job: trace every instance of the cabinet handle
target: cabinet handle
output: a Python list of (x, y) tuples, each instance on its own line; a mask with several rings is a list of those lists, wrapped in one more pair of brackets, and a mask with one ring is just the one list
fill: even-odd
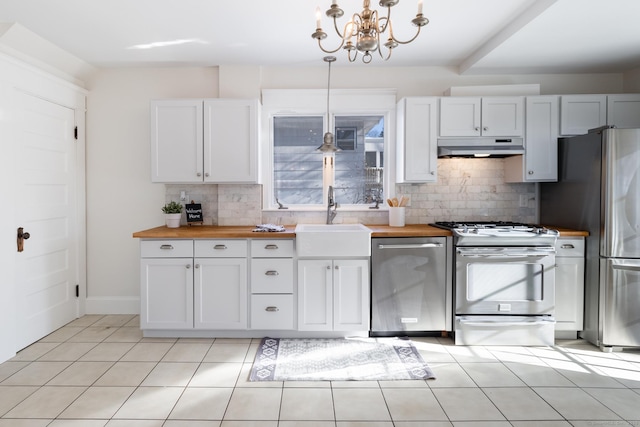
[(185, 269), (190, 269), (191, 267), (190, 263), (189, 265), (188, 263), (185, 267), (187, 268)]
[(488, 127), (483, 127), (483, 131), (488, 131)]
[(270, 270), (265, 272), (265, 275), (270, 276), (277, 276), (280, 274), (276, 271), (274, 270)]
[(200, 265), (199, 264), (195, 264), (195, 268), (198, 269), (200, 268)]
[(337, 265), (333, 268), (336, 270), (339, 270), (340, 267)]
[(563, 249), (574, 249), (575, 247), (574, 245), (570, 244), (562, 244), (561, 247)]
[(203, 176), (201, 175), (203, 174), (199, 172), (198, 171), (196, 175), (199, 177)]
[(533, 170), (529, 170), (528, 173), (529, 175), (533, 175), (534, 173), (534, 171)]
[(479, 127), (475, 127), (474, 129), (475, 131), (479, 131), (481, 129)]
[(267, 244), (266, 246), (265, 244), (265, 249), (269, 250), (273, 250), (278, 249), (278, 246), (275, 244)]
[(218, 244), (214, 246), (214, 249), (217, 250), (223, 250), (227, 249), (226, 245), (222, 244)]
[(205, 177), (209, 177), (211, 175), (209, 173), (205, 173)]
[(164, 244), (160, 246), (160, 249), (163, 250), (171, 250), (175, 248), (172, 245), (168, 244)]
[(279, 308), (275, 306), (269, 306), (265, 308), (265, 311), (270, 312), (278, 312), (279, 310)]
[(326, 269), (329, 270), (331, 269), (331, 266), (327, 266)]

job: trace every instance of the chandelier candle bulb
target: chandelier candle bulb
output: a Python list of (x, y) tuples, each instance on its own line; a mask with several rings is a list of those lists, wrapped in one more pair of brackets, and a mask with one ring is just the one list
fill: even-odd
[(317, 29), (321, 29), (321, 11), (319, 7), (316, 7), (316, 13), (315, 11), (316, 21), (316, 27)]
[(422, 15), (423, 9), (423, 0), (418, 0), (418, 9), (417, 13), (418, 15)]

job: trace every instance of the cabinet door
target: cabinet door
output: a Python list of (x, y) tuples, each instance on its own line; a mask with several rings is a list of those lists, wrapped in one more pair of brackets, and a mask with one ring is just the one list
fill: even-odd
[(561, 97), (560, 123), (560, 131), (561, 135), (580, 135), (588, 133), (589, 129), (597, 128), (607, 124), (607, 99), (606, 95), (568, 95)]
[(193, 281), (192, 258), (142, 258), (141, 263), (141, 302), (140, 325), (141, 329), (191, 329), (193, 325)]
[(541, 96), (539, 97), (528, 97), (526, 101), (526, 107), (525, 160), (525, 181), (535, 182), (540, 181), (557, 181), (557, 143), (559, 128), (559, 101), (557, 96)]
[(150, 109), (151, 128), (150, 132), (151, 142), (151, 157), (152, 182), (183, 183), (195, 183), (202, 182), (203, 164), (203, 148), (202, 144), (203, 130), (203, 112), (202, 100), (151, 100)]
[(335, 260), (334, 265), (333, 304), (334, 330), (351, 331), (356, 331), (369, 330), (369, 264), (367, 260)]
[(328, 331), (333, 330), (333, 293), (332, 286), (333, 268), (331, 260), (300, 260), (298, 263), (298, 329), (309, 331)]
[(556, 324), (555, 329), (561, 331), (581, 331), (583, 327), (584, 276), (584, 258), (556, 257), (555, 287), (556, 291), (555, 299), (556, 303), (555, 312)]
[(204, 164), (205, 182), (228, 183), (254, 183), (258, 182), (257, 104), (256, 100), (204, 100)]
[(522, 136), (524, 132), (524, 97), (491, 97), (489, 98), (482, 98), (482, 136)]
[(437, 97), (421, 97), (419, 98), (404, 98), (398, 105), (397, 124), (398, 128), (397, 147), (397, 182), (435, 182), (437, 178)]
[(481, 99), (473, 97), (448, 97), (446, 98), (440, 98), (440, 136), (481, 136), (481, 131), (480, 127), (481, 121)]
[(640, 128), (640, 94), (620, 94), (616, 95), (609, 95), (607, 98), (607, 124), (612, 125), (618, 128)]
[(247, 259), (227, 258), (196, 258), (194, 273), (194, 328), (199, 329), (247, 329), (248, 287), (247, 278)]

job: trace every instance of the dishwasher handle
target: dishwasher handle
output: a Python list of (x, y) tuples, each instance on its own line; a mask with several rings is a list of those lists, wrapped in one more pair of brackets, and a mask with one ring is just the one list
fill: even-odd
[(421, 243), (419, 244), (378, 244), (378, 249), (412, 249), (433, 248), (440, 248), (445, 246), (441, 243)]

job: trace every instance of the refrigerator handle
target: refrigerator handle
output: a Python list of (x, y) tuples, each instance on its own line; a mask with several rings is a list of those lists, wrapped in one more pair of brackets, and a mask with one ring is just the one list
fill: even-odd
[(613, 264), (612, 267), (615, 271), (616, 270), (637, 271), (640, 272), (640, 265), (631, 265), (617, 264)]

